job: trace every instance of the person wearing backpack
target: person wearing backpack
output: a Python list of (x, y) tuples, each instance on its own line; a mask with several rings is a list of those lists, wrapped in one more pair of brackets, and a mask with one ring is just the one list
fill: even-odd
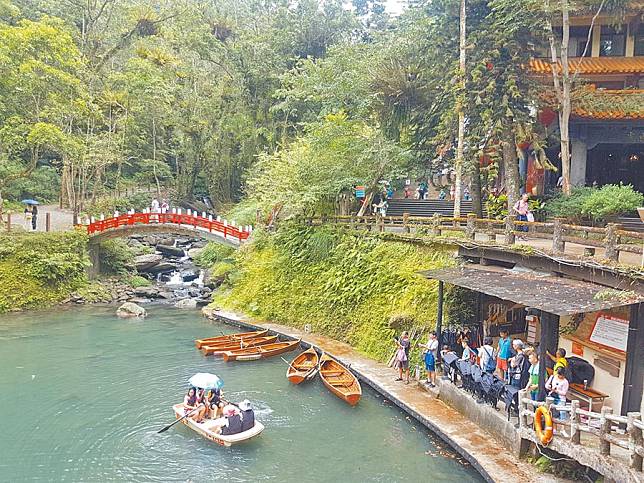
[(529, 377), (529, 363), (524, 351), (523, 353), (524, 345), (520, 339), (515, 339), (512, 344), (513, 348), (516, 353), (514, 357), (510, 359), (510, 366), (509, 370), (510, 376), (510, 384), (513, 386), (521, 389), (525, 387)]
[(493, 341), (490, 336), (484, 338), (484, 345), (480, 348), (479, 353), (480, 361), (479, 359), (479, 364), (482, 370), (487, 373), (493, 374), (496, 369), (496, 353), (492, 345)]

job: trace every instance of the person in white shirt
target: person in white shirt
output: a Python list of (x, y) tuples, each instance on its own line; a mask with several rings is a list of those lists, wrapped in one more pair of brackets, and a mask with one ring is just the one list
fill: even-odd
[(436, 333), (435, 331), (431, 331), (426, 345), (419, 345), (425, 349), (424, 356), (425, 368), (427, 372), (427, 384), (431, 387), (435, 387), (436, 383), (436, 377), (435, 366), (439, 344)]
[(491, 337), (484, 337), (484, 345), (480, 349), (478, 353), (479, 355), (479, 364), (482, 370), (492, 375), (496, 369), (496, 356), (494, 348), (492, 345), (493, 341)]

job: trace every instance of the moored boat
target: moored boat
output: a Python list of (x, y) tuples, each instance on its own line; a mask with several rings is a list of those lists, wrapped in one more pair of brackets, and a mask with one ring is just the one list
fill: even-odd
[(241, 333), (230, 334), (214, 337), (199, 339), (195, 340), (195, 345), (197, 349), (201, 349), (202, 345), (215, 345), (219, 343), (226, 342), (238, 341), (241, 339), (247, 339), (255, 337), (259, 337), (267, 335), (268, 329), (253, 331), (249, 332)]
[[(216, 420), (207, 419), (202, 423), (198, 423), (189, 417), (183, 419), (181, 422), (207, 439), (216, 443), (222, 446), (230, 446), (244, 442), (258, 435), (264, 430), (264, 426), (259, 421), (255, 420), (254, 426), (249, 430), (239, 433), (231, 435), (224, 435), (218, 434), (219, 427)], [(177, 419), (184, 417), (184, 405), (180, 403), (173, 406), (173, 410)]]
[(317, 374), (319, 358), (317, 351), (311, 346), (311, 347), (294, 358), (288, 367), (286, 375), (289, 381), (294, 384), (299, 384), (304, 381), (312, 379)]
[(248, 339), (241, 339), (237, 341), (226, 342), (215, 345), (205, 345), (201, 347), (201, 350), (204, 355), (213, 355), (215, 356), (222, 355), (223, 352), (266, 344), (275, 342), (279, 336), (276, 335), (272, 336), (255, 337)]
[(222, 352), (223, 357), (225, 361), (250, 361), (275, 356), (295, 349), (300, 344), (300, 340), (294, 341), (280, 342), (241, 349)]
[(361, 387), (359, 382), (355, 375), (347, 368), (334, 359), (325, 354), (321, 354), (319, 366), (319, 373), (323, 383), (331, 392), (354, 407), (360, 400), (362, 393)]

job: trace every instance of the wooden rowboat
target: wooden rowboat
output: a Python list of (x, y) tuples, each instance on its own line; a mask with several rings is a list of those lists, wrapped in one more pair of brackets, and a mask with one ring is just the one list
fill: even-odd
[(201, 349), (202, 345), (215, 345), (218, 343), (235, 341), (239, 341), (241, 339), (248, 339), (254, 337), (259, 337), (267, 335), (268, 331), (266, 328), (265, 330), (261, 330), (249, 332), (231, 334), (195, 340), (195, 345), (197, 349)]
[(312, 379), (317, 372), (318, 368), (319, 357), (316, 350), (311, 346), (309, 349), (296, 356), (289, 365), (286, 375), (289, 381), (294, 384), (299, 384), (304, 381)]
[(362, 392), (360, 384), (358, 380), (351, 371), (335, 360), (325, 354), (321, 355), (319, 367), (319, 373), (323, 383), (331, 392), (351, 405), (354, 406), (359, 402)]
[[(217, 420), (206, 419), (203, 423), (198, 423), (189, 417), (180, 421), (185, 425), (205, 438), (218, 444), (227, 447), (244, 442), (258, 435), (264, 430), (264, 426), (259, 421), (255, 420), (254, 426), (250, 429), (246, 431), (232, 435), (224, 435), (218, 434), (219, 425)], [(184, 417), (184, 408), (182, 403), (173, 405), (173, 410), (177, 419)]]
[(201, 350), (204, 355), (213, 355), (215, 356), (222, 355), (223, 352), (261, 345), (275, 342), (279, 336), (275, 335), (271, 336), (256, 337), (248, 339), (242, 339), (238, 341), (227, 342), (212, 346), (210, 345), (205, 345), (201, 347)]
[(275, 356), (295, 349), (300, 344), (300, 340), (295, 341), (281, 342), (266, 344), (247, 348), (228, 351), (222, 353), (223, 357), (225, 361), (250, 361)]

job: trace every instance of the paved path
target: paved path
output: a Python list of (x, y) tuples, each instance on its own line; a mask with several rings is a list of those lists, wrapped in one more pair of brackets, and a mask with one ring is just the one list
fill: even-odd
[(417, 387), (417, 383), (406, 385), (394, 381), (395, 373), (392, 369), (361, 354), (349, 345), (321, 335), (306, 333), (294, 328), (272, 323), (260, 323), (230, 312), (219, 311), (207, 308), (203, 310), (206, 316), (244, 327), (263, 327), (294, 338), (301, 338), (307, 345), (311, 344), (335, 357), (342, 362), (350, 366), (362, 380), (402, 408), (413, 415), (458, 451), (489, 481), (514, 483), (521, 482), (551, 482), (562, 481), (551, 476), (537, 473), (535, 467), (517, 458), (501, 444), (495, 440), (456, 410)]

